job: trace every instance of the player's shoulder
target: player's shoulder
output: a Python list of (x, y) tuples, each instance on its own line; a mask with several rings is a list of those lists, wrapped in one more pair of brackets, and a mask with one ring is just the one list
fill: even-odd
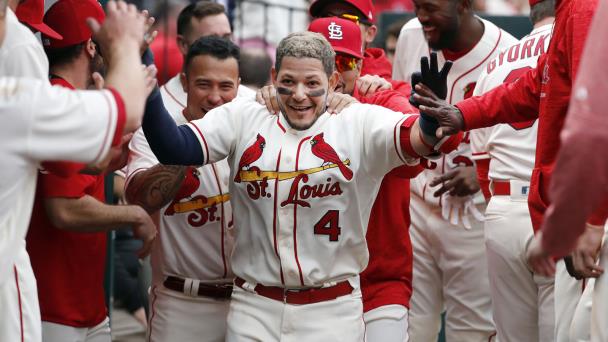
[(401, 32), (409, 32), (413, 31), (422, 30), (422, 26), (418, 18), (415, 17), (411, 19), (402, 27)]
[(479, 21), (480, 19), (484, 25), (485, 30), (481, 40), (481, 42), (492, 46), (496, 46), (500, 49), (510, 46), (517, 43), (518, 41), (516, 38), (506, 31), (502, 29), (495, 24), (488, 20), (478, 17)]

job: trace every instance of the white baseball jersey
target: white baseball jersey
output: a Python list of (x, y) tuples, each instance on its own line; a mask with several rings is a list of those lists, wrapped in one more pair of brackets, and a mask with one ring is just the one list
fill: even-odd
[[(516, 43), (516, 39), (487, 20), (477, 18), (483, 22), (485, 28), (483, 36), (473, 49), (455, 61), (447, 78), (448, 91), (446, 101), (454, 104), (472, 95), (478, 77), (483, 70), (486, 64), (502, 50)], [(423, 33), (422, 27), (418, 19), (414, 18), (404, 25), (399, 35), (393, 67), (393, 78), (410, 82), (412, 73), (420, 70), (420, 57), (429, 56), (430, 50)], [(464, 138), (458, 149), (437, 160), (427, 162), (427, 169), (411, 181), (411, 190), (428, 202), (435, 205), (439, 205), (440, 198), (432, 196), (437, 189), (427, 185), (432, 179), (458, 166), (474, 166), (469, 144), (468, 134), (466, 132)], [(438, 60), (440, 68), (446, 61), (442, 51), (438, 51)], [(478, 200), (483, 201), (480, 195)]]
[(0, 238), (0, 284), (10, 275), (15, 249), (22, 245), (16, 242), (25, 238), (30, 219), (36, 184), (39, 162), (49, 160), (71, 160), (90, 163), (104, 159), (116, 133), (121, 136), (122, 132), (115, 132), (118, 120), (125, 120), (124, 107), (119, 107), (111, 91), (76, 91), (53, 86), (44, 81), (19, 78), (0, 78), (0, 113), (4, 121), (0, 127), (0, 161), (4, 166), (0, 168)]
[[(534, 167), (538, 119), (526, 122), (511, 124), (500, 124), (492, 127), (472, 130), (470, 134), (471, 146), (474, 160), (490, 158), (489, 178), (497, 180), (518, 180), (529, 181)], [(485, 67), (479, 78), (474, 93), (476, 97), (506, 82), (513, 82), (528, 70), (536, 67), (538, 57), (547, 51), (552, 31), (552, 23), (535, 29), (516, 44), (503, 51)]]
[(5, 39), (0, 48), (0, 76), (11, 77), (29, 77), (48, 81), (49, 66), (48, 61), (41, 44), (32, 33), (30, 29), (19, 22), (15, 14), (7, 7), (6, 18), (6, 34)]
[[(180, 74), (177, 74), (161, 87), (160, 90), (165, 107), (169, 113), (180, 113), (187, 106), (187, 95), (182, 86), (180, 79)], [(246, 86), (240, 85), (238, 88), (237, 97), (255, 97), (256, 92)]]
[[(178, 196), (172, 202), (160, 209), (160, 223), (158, 241), (153, 247), (151, 257), (153, 270), (154, 284), (162, 283), (167, 276), (196, 279), (208, 283), (230, 283), (234, 277), (231, 270), (229, 259), (232, 252), (234, 239), (232, 211), (228, 186), (230, 173), (230, 169), (226, 159), (197, 168), (189, 168), (185, 183), (191, 184), (187, 193), (178, 192)], [(159, 163), (150, 148), (141, 128), (134, 135), (129, 146), (131, 151), (127, 168), (127, 185), (134, 175)], [(177, 124), (183, 124), (187, 122), (181, 110), (170, 112)], [(164, 93), (163, 100), (168, 100)]]
[(199, 139), (205, 162), (216, 162), (227, 157), (231, 168), (231, 202), (235, 212), (236, 241), (232, 259), (233, 273), (249, 282), (292, 288), (317, 286), (357, 276), (367, 266), (368, 256), (365, 235), (371, 208), (384, 175), (393, 168), (405, 162), (413, 164), (418, 160), (405, 159), (400, 144), (400, 125), (408, 116), (377, 106), (353, 104), (340, 115), (322, 114), (310, 129), (299, 131), (290, 128), (283, 115), (271, 115), (264, 106), (249, 98), (239, 98), (209, 112), (201, 119), (188, 124)]

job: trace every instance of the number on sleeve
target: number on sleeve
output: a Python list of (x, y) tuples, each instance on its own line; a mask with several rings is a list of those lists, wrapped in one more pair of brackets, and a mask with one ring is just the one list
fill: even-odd
[(339, 226), (339, 210), (330, 210), (314, 225), (314, 234), (321, 235), (329, 235), (329, 241), (338, 241), (339, 236), (341, 233), (341, 229)]

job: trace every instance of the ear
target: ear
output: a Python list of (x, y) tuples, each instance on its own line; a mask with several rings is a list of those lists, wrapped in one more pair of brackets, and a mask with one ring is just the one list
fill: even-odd
[(329, 86), (328, 93), (332, 93), (337, 85), (339, 80), (340, 80), (340, 74), (336, 71), (335, 70), (329, 78)]
[(278, 82), (277, 81), (278, 72), (276, 70), (274, 66), (271, 69), (271, 77), (272, 83), (276, 86)]
[(179, 49), (181, 54), (184, 56), (186, 56), (189, 48), (187, 42), (183, 36), (181, 35), (177, 35), (176, 39), (177, 45)]
[(239, 76), (236, 83), (237, 93), (238, 91), (238, 89), (241, 84), (241, 79)]
[[(85, 50), (88, 56), (88, 57), (93, 58), (95, 55), (96, 51), (96, 46), (95, 43), (93, 43), (92, 39), (88, 39), (86, 43), (85, 44)], [(98, 46), (97, 46), (98, 49), (100, 47)]]
[(188, 84), (187, 77), (185, 73), (186, 72), (180, 72), (180, 82), (185, 93), (188, 93)]
[(373, 25), (372, 25), (368, 27), (367, 27), (365, 35), (365, 42), (367, 45), (371, 44), (374, 40), (378, 32), (378, 30), (377, 26)]

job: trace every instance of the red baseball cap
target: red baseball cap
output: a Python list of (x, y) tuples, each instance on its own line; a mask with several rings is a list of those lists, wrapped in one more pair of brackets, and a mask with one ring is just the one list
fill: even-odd
[(86, 41), (92, 37), (92, 32), (86, 23), (86, 19), (90, 17), (96, 19), (101, 25), (105, 18), (105, 14), (101, 5), (97, 0), (60, 0), (53, 4), (49, 9), (44, 17), (44, 22), (63, 36), (63, 40), (57, 40), (50, 36), (44, 35), (42, 40), (45, 48), (61, 48), (78, 44)]
[(320, 13), (324, 8), (327, 4), (332, 3), (340, 2), (347, 3), (353, 6), (359, 10), (365, 17), (368, 21), (373, 22), (375, 21), (374, 14), (374, 8), (372, 0), (316, 0), (310, 5), (309, 12), (312, 17), (321, 17)]
[(43, 22), (44, 10), (44, 0), (25, 0), (19, 4), (16, 11), (16, 15), (21, 22), (42, 33), (54, 39), (61, 40), (62, 36), (58, 33), (49, 27)]
[(362, 51), (362, 47), (361, 32), (359, 26), (353, 22), (349, 20), (336, 17), (330, 17), (328, 18), (320, 18), (312, 21), (308, 29), (309, 31), (322, 34), (329, 42), (335, 51), (347, 54), (354, 57), (361, 59), (363, 58)]

